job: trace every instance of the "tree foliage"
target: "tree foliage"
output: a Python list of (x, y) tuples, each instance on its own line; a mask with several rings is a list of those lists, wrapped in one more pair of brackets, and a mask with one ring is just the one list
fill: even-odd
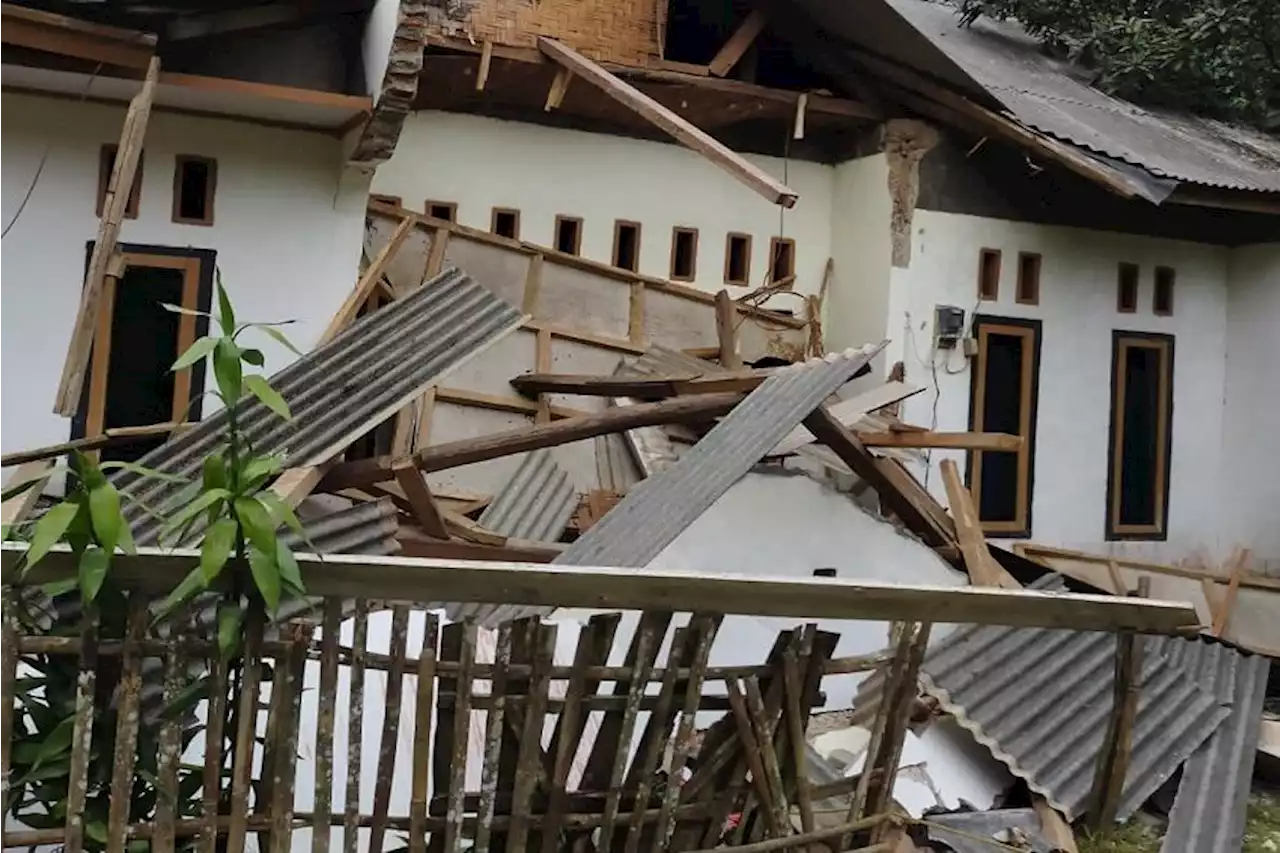
[(1280, 3), (1275, 0), (956, 0), (965, 24), (985, 15), (996, 18), (1013, 18), (1054, 52), (1077, 58), (1098, 70), (1098, 87), (1137, 103), (1183, 109), (1222, 119), (1245, 120), (1268, 127), (1280, 123)]

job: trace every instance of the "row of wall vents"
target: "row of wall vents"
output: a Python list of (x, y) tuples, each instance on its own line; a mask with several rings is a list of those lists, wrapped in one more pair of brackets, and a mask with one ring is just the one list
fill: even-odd
[[(1039, 253), (1019, 252), (1017, 258), (1017, 273), (1015, 287), (1015, 301), (1020, 304), (1038, 305), (1040, 297), (1040, 277), (1042, 258)], [(1002, 258), (1001, 250), (985, 248), (979, 254), (977, 293), (979, 301), (999, 301)], [(1134, 263), (1120, 262), (1117, 268), (1117, 312), (1122, 313), (1138, 313), (1140, 266)], [(1157, 265), (1154, 269), (1152, 299), (1152, 313), (1157, 316), (1172, 316), (1174, 311), (1174, 291), (1176, 272), (1172, 267)]]
[[(208, 157), (181, 154), (174, 157), (171, 219), (173, 223), (207, 226), (213, 226), (217, 176), (217, 160)], [(102, 215), (118, 148), (116, 144), (106, 144), (100, 148), (98, 186), (96, 200), (96, 210), (98, 217)], [(145, 150), (140, 156), (125, 209), (125, 218), (137, 218), (140, 206), (145, 159)]]

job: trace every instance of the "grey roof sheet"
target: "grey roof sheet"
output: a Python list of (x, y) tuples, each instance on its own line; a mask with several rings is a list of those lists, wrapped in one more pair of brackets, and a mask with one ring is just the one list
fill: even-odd
[[(966, 74), (999, 101), (1025, 125), (1098, 154), (1142, 168), (1155, 175), (1180, 181), (1240, 190), (1280, 192), (1280, 139), (1250, 128), (1174, 112), (1144, 108), (1102, 92), (1089, 84), (1085, 69), (1044, 55), (1038, 43), (1015, 23), (979, 18), (971, 27), (961, 27), (955, 8), (924, 0), (884, 0), (887, 4)], [(875, 51), (892, 52), (887, 45), (867, 45)]]
[[(285, 453), (288, 466), (315, 464), (331, 458), (346, 442), (373, 428), (431, 385), (436, 379), (521, 325), (522, 313), (456, 269), (449, 269), (408, 296), (356, 321), (339, 335), (271, 377), (271, 384), (287, 401), (293, 414), (292, 421), (281, 420), (253, 397), (240, 401), (236, 409), (245, 435), (259, 453)], [(204, 459), (220, 442), (228, 413), (221, 411), (141, 458), (139, 465), (197, 480)], [(138, 484), (133, 493), (138, 502), (126, 501), (125, 512), (139, 545), (155, 542), (160, 525), (139, 503), (164, 511), (184, 487), (151, 479)], [(139, 477), (123, 471), (116, 481), (122, 485), (136, 484)]]
[(535, 541), (554, 542), (559, 540), (577, 505), (577, 493), (568, 473), (557, 464), (550, 448), (528, 453), (510, 480), (494, 498), (479, 519), (481, 526), (510, 537)]
[[(1072, 820), (1085, 812), (1112, 702), (1116, 634), (1049, 629), (1018, 629), (996, 626), (963, 626), (930, 648), (921, 667), (921, 681), (928, 693), (999, 760)], [(1191, 640), (1151, 636), (1139, 638), (1146, 643), (1129, 770), (1122, 794), (1120, 818), (1126, 818), (1157, 790), (1228, 717), (1238, 670), (1245, 658), (1227, 646)], [(1032, 588), (1064, 589), (1060, 575), (1050, 575)]]
[(396, 507), (390, 498), (383, 498), (375, 501), (359, 502), (347, 508), (310, 518), (299, 518), (310, 542), (305, 542), (290, 531), (282, 535), (283, 540), (295, 551), (312, 550), (320, 554), (392, 555), (399, 552), (400, 546), (396, 537), (399, 527)]
[(1208, 740), (1186, 762), (1169, 820), (1168, 830), (1160, 853), (1232, 853), (1241, 850), (1262, 710), (1270, 666), (1269, 658), (1259, 655), (1242, 658), (1237, 668), (1234, 693), (1229, 717)]

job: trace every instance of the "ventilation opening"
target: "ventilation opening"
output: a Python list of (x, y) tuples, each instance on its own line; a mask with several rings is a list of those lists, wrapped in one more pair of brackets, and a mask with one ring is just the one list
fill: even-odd
[(216, 185), (216, 161), (204, 157), (178, 156), (175, 163), (175, 191), (173, 221), (188, 224), (212, 225), (214, 220), (214, 200)]
[(775, 283), (794, 276), (794, 241), (790, 239), (778, 238), (772, 238), (770, 252), (771, 263), (770, 270), (770, 281)]
[(427, 201), (426, 206), (427, 215), (432, 218), (444, 220), (450, 222), (456, 222), (457, 203), (453, 202)]
[(564, 216), (557, 216), (555, 224), (555, 248), (559, 251), (567, 254), (580, 255), (582, 223), (580, 218)]
[(1159, 316), (1172, 316), (1174, 309), (1174, 294), (1175, 272), (1171, 267), (1155, 267), (1155, 282), (1153, 300), (1153, 313)]
[(751, 235), (736, 233), (732, 233), (727, 236), (726, 251), (726, 262), (724, 279), (726, 284), (745, 286), (749, 284), (750, 272)]
[(1133, 313), (1137, 311), (1139, 267), (1135, 264), (1121, 263), (1118, 269), (1118, 279), (1117, 310), (1122, 313)]
[[(103, 145), (100, 151), (100, 163), (98, 191), (96, 205), (96, 212), (99, 217), (103, 215), (107, 191), (109, 187), (111, 175), (114, 167), (118, 146), (114, 144)], [(137, 218), (138, 214), (143, 168), (143, 153), (140, 153), (133, 181), (126, 204), (125, 211), (126, 218)]]
[(678, 281), (691, 281), (695, 278), (698, 231), (694, 229), (677, 227), (673, 230), (670, 273), (670, 279)]
[(1039, 291), (1041, 258), (1040, 254), (1020, 253), (1019, 258), (1016, 301), (1021, 304), (1037, 305), (1039, 301)]
[(998, 298), (1001, 263), (1001, 255), (1000, 250), (982, 249), (980, 255), (978, 285), (978, 298), (983, 301), (996, 301)]
[(376, 194), (370, 194), (371, 201), (398, 207), (402, 207), (402, 197), (394, 195)]
[(495, 235), (513, 239), (519, 239), (519, 211), (511, 209), (493, 208), (491, 230)]
[(638, 255), (640, 235), (640, 223), (618, 220), (615, 225), (613, 252), (612, 262), (614, 266), (634, 272), (638, 270)]

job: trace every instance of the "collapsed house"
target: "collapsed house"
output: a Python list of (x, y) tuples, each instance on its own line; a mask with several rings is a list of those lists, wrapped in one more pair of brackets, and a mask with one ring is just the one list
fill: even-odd
[[(165, 814), (128, 832), (285, 848), (381, 850), (398, 832), (447, 847), (608, 846), (698, 850), (716, 845), (921, 844), (1030, 833), (1033, 849), (1062, 849), (1068, 821), (1110, 824), (1175, 785), (1164, 850), (1229, 850), (1241, 829), (1275, 628), (1275, 480), (1258, 460), (1279, 423), (1265, 402), (1279, 271), (1276, 140), (1251, 130), (1143, 109), (1094, 92), (1008, 24), (956, 28), (952, 11), (920, 0), (876, 0), (856, 20), (809, 0), (719, 10), (685, 0), (572, 4), (492, 0), (459, 8), (384, 0), (301, 9), (289, 5), (169, 12), (129, 3), (87, 22), (46, 4), (4, 5), (4, 215), (11, 275), (4, 312), (4, 432), (7, 467), (35, 477), (72, 446), (189, 475), (216, 446), (227, 415), (209, 404), (203, 367), (167, 372), (206, 323), (157, 306), (209, 310), (216, 275), (247, 318), (290, 321), (304, 356), (267, 346), (264, 367), (296, 416), (284, 425), (247, 401), (241, 414), (255, 447), (288, 458), (273, 491), (299, 509), (321, 562), (305, 562), (313, 599), (295, 601), (252, 650), (288, 677), (270, 688), (262, 769), (283, 775), (229, 813)], [(191, 636), (169, 646), (103, 642), (154, 681), (180, 653), (205, 662), (197, 611)], [(159, 528), (141, 506), (174, 500), (173, 486), (124, 473), (139, 503), (125, 509), (139, 545), (155, 544)], [(6, 825), (6, 846), (82, 842), (71, 828)], [(34, 631), (5, 638), (25, 655), (93, 656)], [(40, 511), (36, 490), (4, 504), (7, 525)], [(824, 736), (809, 721), (819, 707), (845, 716)], [(1075, 599), (1062, 579), (1110, 597)], [(148, 551), (129, 582), (147, 587)], [(193, 756), (218, 773), (218, 748)]]

